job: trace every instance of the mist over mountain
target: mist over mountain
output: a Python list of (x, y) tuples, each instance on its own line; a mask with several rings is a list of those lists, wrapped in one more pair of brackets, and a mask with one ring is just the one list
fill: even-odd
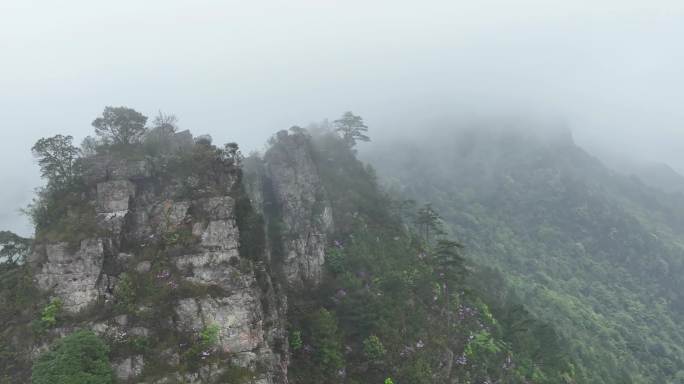
[[(476, 262), (499, 268), (535, 315), (558, 326), (559, 331), (570, 340), (581, 382), (677, 382), (682, 373), (681, 327), (682, 311), (681, 280), (684, 250), (681, 245), (684, 196), (655, 188), (655, 181), (647, 183), (609, 168), (575, 144), (570, 135), (541, 135), (518, 127), (485, 129), (467, 124), (409, 140), (377, 144), (364, 155), (377, 169), (387, 187), (398, 195), (414, 199), (419, 203), (430, 203), (441, 213), (453, 236), (465, 243), (468, 256)], [(680, 176), (671, 170), (665, 176), (674, 185)]]
[(681, 96), (683, 56), (679, 48), (683, 31), (684, 4), (676, 0), (524, 1), (485, 0), (474, 3), (433, 0), (419, 3), (410, 1), (321, 1), (299, 0), (286, 2), (131, 1), (103, 4), (80, 0), (59, 3), (41, 1), (4, 1), (0, 8), (0, 46), (4, 51), (0, 74), (0, 128), (0, 158), (7, 199), (2, 208), (2, 217), (17, 217), (7, 225), (18, 230), (28, 227), (25, 219), (15, 212), (30, 201), (25, 191), (40, 185), (34, 159), (27, 150), (40, 138), (67, 131), (79, 141), (90, 133), (90, 122), (105, 105), (132, 105), (150, 117), (160, 110), (180, 116), (180, 124), (198, 134), (209, 133), (219, 142), (238, 141), (245, 151), (262, 148), (265, 139), (278, 129), (336, 117), (344, 110), (354, 110), (373, 127), (375, 140), (431, 126), (431, 121), (471, 115), (486, 117), (508, 115), (564, 121), (582, 145), (614, 150), (638, 161), (664, 163), (679, 171), (684, 170)]
[(675, 0), (477, 1), (344, 0), (238, 1), (193, 0), (91, 1), (0, 1), (0, 301), (0, 383), (47, 384), (684, 384), (684, 235), (684, 72), (684, 2)]

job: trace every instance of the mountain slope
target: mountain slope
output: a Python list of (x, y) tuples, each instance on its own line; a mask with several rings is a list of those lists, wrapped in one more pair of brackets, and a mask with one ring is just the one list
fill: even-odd
[[(388, 198), (378, 187), (373, 170), (357, 160), (354, 152), (335, 134), (326, 130), (309, 132), (296, 127), (287, 132), (281, 131), (274, 138), (262, 161), (257, 158), (247, 159), (246, 178), (254, 180), (269, 173), (269, 161), (288, 147), (310, 154), (324, 188), (318, 196), (317, 211), (331, 210), (334, 226), (330, 232), (323, 277), (317, 290), (291, 291), (288, 299), (292, 364), (289, 372), (291, 383), (343, 382), (348, 383), (386, 382), (388, 378), (398, 383), (523, 382), (553, 383), (574, 382), (572, 363), (566, 343), (551, 326), (534, 318), (504, 285), (497, 272), (464, 266), (457, 253), (450, 254), (449, 268), (437, 261), (449, 253), (448, 242), (422, 239), (410, 223), (403, 221), (395, 201)], [(287, 223), (279, 223), (281, 213), (265, 208), (264, 213), (272, 244), (289, 240)], [(280, 206), (266, 196), (280, 194), (267, 191), (274, 184), (265, 179), (263, 207)], [(299, 163), (300, 156), (286, 150), (291, 166)], [(487, 285), (475, 284), (485, 278), (490, 279)]]
[[(548, 323), (535, 318), (503, 282), (498, 272), (464, 262), (460, 245), (445, 238), (418, 234), (420, 229), (402, 219), (402, 208), (379, 189), (373, 170), (357, 160), (350, 145), (331, 131), (312, 132), (294, 128), (276, 133), (264, 155), (243, 159), (234, 143), (219, 148), (207, 137), (193, 138), (189, 132), (165, 131), (122, 146), (100, 143), (89, 155), (67, 159), (75, 172), (48, 177), (48, 183), (29, 210), (37, 226), (35, 239), (23, 262), (0, 262), (0, 320), (6, 325), (0, 334), (0, 382), (71, 383), (87, 378), (92, 383), (252, 383), (256, 384), (361, 383), (575, 383), (575, 372), (567, 341)], [(30, 240), (3, 235), (25, 252)], [(68, 136), (53, 137), (72, 154)]]
[(497, 266), (535, 315), (555, 325), (573, 343), (573, 356), (578, 362), (578, 383), (679, 383), (684, 376), (684, 330), (680, 325), (682, 318), (682, 277), (684, 258), (682, 222), (684, 215), (682, 198), (650, 188), (635, 180), (612, 172), (573, 143), (568, 134), (532, 134), (523, 130), (467, 129), (440, 133), (410, 142), (397, 142), (374, 148), (367, 156), (397, 193), (421, 201), (430, 202), (441, 212), (453, 235), (466, 244), (470, 258), (480, 264)]

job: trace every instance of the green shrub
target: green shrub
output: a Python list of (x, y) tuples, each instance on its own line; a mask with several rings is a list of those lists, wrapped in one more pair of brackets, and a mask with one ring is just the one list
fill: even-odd
[(132, 336), (127, 342), (128, 346), (134, 351), (140, 353), (146, 352), (149, 347), (149, 341), (147, 337), (141, 336)]
[(108, 357), (109, 349), (107, 345), (91, 331), (78, 331), (56, 342), (50, 350), (44, 353), (35, 361), (32, 371), (32, 384), (113, 384), (113, 376)]
[(424, 358), (419, 358), (412, 363), (405, 367), (403, 375), (406, 377), (406, 382), (413, 384), (433, 384), (433, 373), (432, 369), (429, 364)]
[(131, 276), (127, 273), (123, 273), (120, 278), (119, 282), (116, 286), (115, 291), (116, 305), (119, 310), (130, 313), (134, 312), (136, 308), (135, 306), (136, 298), (136, 291), (134, 282)]
[(220, 328), (217, 324), (213, 324), (206, 326), (201, 330), (198, 338), (190, 345), (189, 349), (184, 352), (183, 357), (183, 361), (187, 369), (193, 371), (199, 368), (201, 361), (209, 359), (216, 359), (216, 356), (214, 348), (219, 342)]
[(386, 350), (384, 346), (378, 337), (374, 335), (371, 335), (363, 341), (363, 353), (370, 361), (375, 362), (383, 358), (386, 354)]
[(41, 312), (41, 315), (39, 323), (41, 329), (44, 330), (54, 327), (57, 323), (57, 316), (61, 311), (62, 307), (62, 303), (60, 299), (55, 299), (45, 306)]
[(332, 373), (343, 367), (344, 363), (344, 359), (342, 351), (342, 343), (336, 318), (332, 313), (323, 308), (316, 312), (311, 320), (311, 332), (312, 344), (315, 350), (315, 359), (323, 370), (328, 373)]
[(345, 271), (344, 256), (343, 252), (338, 248), (331, 248), (326, 255), (325, 262), (326, 267), (331, 273), (335, 274), (339, 274)]
[(302, 335), (301, 331), (296, 330), (298, 331), (291, 331), (289, 337), (289, 341), (290, 349), (293, 351), (297, 351), (301, 349), (303, 345), (302, 336)]
[(200, 340), (201, 344), (205, 347), (210, 347), (216, 345), (218, 342), (220, 328), (217, 324), (212, 324), (207, 326), (201, 331), (200, 336)]

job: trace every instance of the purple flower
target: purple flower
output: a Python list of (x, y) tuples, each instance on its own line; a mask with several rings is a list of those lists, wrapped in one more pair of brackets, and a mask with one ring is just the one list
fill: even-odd
[(170, 272), (168, 270), (162, 270), (155, 276), (159, 279), (165, 279), (171, 276)]

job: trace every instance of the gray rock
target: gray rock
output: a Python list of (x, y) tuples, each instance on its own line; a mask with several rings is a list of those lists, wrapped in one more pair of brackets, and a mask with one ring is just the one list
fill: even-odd
[(183, 130), (185, 131), (178, 132), (173, 135), (171, 140), (172, 144), (174, 150), (181, 151), (186, 151), (191, 150), (194, 145), (194, 138), (189, 130)]
[(271, 181), (272, 188), (281, 212), (281, 218), (284, 224), (285, 250), (284, 271), (289, 284), (296, 287), (306, 283), (317, 285), (321, 281), (328, 233), (332, 231), (332, 209), (328, 200), (310, 151), (309, 137), (302, 133), (289, 134), (286, 130), (277, 134), (277, 141), (265, 156), (266, 172)]
[(70, 312), (77, 312), (96, 301), (98, 297), (98, 288), (97, 283), (101, 273), (104, 259), (103, 242), (99, 239), (86, 239), (81, 242), (80, 249), (75, 252), (70, 252), (66, 243), (46, 244), (45, 249), (47, 258), (34, 277), (39, 288), (45, 291), (50, 291), (62, 301), (64, 310)]
[(137, 180), (145, 179), (151, 177), (151, 168), (150, 163), (146, 160), (121, 160), (110, 163), (109, 167), (110, 169), (110, 178), (116, 180), (118, 179)]
[(114, 216), (124, 214), (128, 211), (130, 198), (135, 195), (135, 185), (127, 180), (115, 180), (98, 183), (97, 187), (98, 213), (102, 213), (114, 215)]
[(160, 355), (161, 355), (163, 361), (172, 366), (176, 366), (180, 364), (180, 356), (178, 352), (173, 348), (169, 348), (164, 350), (163, 350)]
[[(176, 332), (181, 340), (196, 336), (204, 327), (215, 324), (219, 327), (218, 349), (234, 357), (236, 363), (259, 372), (257, 383), (286, 384), (287, 351), (275, 353), (275, 345), (286, 345), (285, 297), (270, 282), (267, 263), (246, 259), (239, 251), (240, 232), (236, 222), (232, 183), (238, 181), (236, 169), (216, 170), (217, 183), (211, 190), (216, 196), (193, 199), (180, 192), (186, 177), (157, 171), (172, 154), (165, 152), (154, 165), (148, 160), (117, 160), (111, 155), (97, 155), (84, 159), (85, 181), (90, 187), (88, 204), (95, 205), (102, 238), (84, 240), (77, 251), (70, 251), (65, 244), (38, 244), (29, 259), (39, 287), (62, 300), (66, 311), (76, 312), (100, 300), (105, 308), (111, 306), (122, 273), (151, 274), (153, 257), (162, 257), (181, 271), (180, 277), (173, 270), (170, 275), (150, 276), (158, 286), (178, 288), (177, 284), (194, 285), (201, 289), (183, 291), (183, 298), (172, 298), (168, 303), (175, 313), (173, 317), (148, 302), (136, 302), (135, 316), (122, 315), (106, 317), (110, 311), (102, 311), (98, 317), (77, 323), (114, 342), (126, 342), (132, 337), (148, 337), (157, 330), (147, 323), (152, 318), (169, 332)], [(294, 257), (289, 262), (293, 281), (302, 281), (318, 275), (323, 252), (317, 240), (286, 245)], [(158, 377), (144, 378), (149, 383), (212, 383), (228, 366), (230, 358), (216, 365), (203, 367), (196, 373), (182, 373), (172, 368)], [(306, 195), (288, 205), (286, 212), (289, 232), (304, 229), (303, 239), (315, 239), (310, 234), (324, 231), (316, 226), (306, 227), (301, 220), (315, 210), (307, 208), (313, 196)], [(144, 366), (143, 356), (129, 356), (112, 364), (120, 382), (138, 382)], [(166, 345), (152, 345), (153, 350), (173, 367), (180, 363), (179, 351)], [(165, 241), (169, 232), (191, 230), (197, 241), (169, 246)], [(279, 179), (282, 200), (301, 192), (292, 183), (309, 180), (309, 176), (288, 182), (288, 174)], [(189, 132), (181, 132), (172, 137), (179, 150), (191, 150), (195, 144)], [(212, 286), (210, 297), (201, 286)], [(197, 297), (187, 297), (187, 292), (200, 292)], [(278, 165), (273, 165), (272, 172), (280, 172)], [(184, 196), (184, 201), (177, 201), (178, 196)], [(257, 283), (257, 272), (261, 277)]]
[(176, 259), (175, 263), (179, 270), (185, 271), (186, 275), (185, 279), (195, 284), (212, 285), (216, 285), (227, 291), (238, 289), (244, 289), (252, 286), (255, 282), (254, 276), (250, 274), (244, 274), (231, 265), (239, 261), (239, 255), (237, 249), (227, 251), (211, 252), (181, 256)]
[(128, 315), (119, 315), (114, 318), (115, 323), (121, 326), (126, 326), (128, 323)]
[(135, 268), (136, 272), (141, 273), (146, 273), (150, 271), (151, 267), (151, 262), (146, 260), (147, 261), (143, 261), (137, 264)]
[(86, 183), (92, 185), (101, 182), (111, 180), (122, 180), (127, 179), (136, 180), (140, 180), (151, 177), (152, 172), (152, 168), (150, 163), (146, 160), (119, 159), (109, 154), (102, 154), (90, 157), (83, 164), (83, 176)]
[(112, 367), (114, 371), (116, 378), (122, 381), (128, 381), (133, 379), (142, 374), (144, 367), (144, 360), (142, 355), (137, 355), (115, 362)]
[(233, 212), (235, 203), (233, 198), (229, 196), (219, 196), (221, 197), (216, 197), (201, 199), (197, 202), (197, 207), (201, 212), (202, 216), (203, 216), (210, 220), (228, 220), (233, 218)]
[(253, 290), (237, 292), (229, 297), (217, 298), (208, 297), (195, 299), (194, 298), (180, 300), (176, 310), (179, 325), (183, 331), (197, 332), (210, 325), (219, 325), (219, 346), (224, 352), (231, 353), (249, 352), (255, 349), (264, 342), (261, 310), (258, 296)]
[(264, 163), (262, 159), (256, 156), (249, 156), (243, 160), (243, 175), (242, 182), (253, 209), (259, 214), (264, 215), (264, 190), (266, 183), (266, 171)]
[(102, 336), (106, 335), (111, 332), (111, 327), (107, 324), (102, 322), (98, 322), (90, 325), (90, 329), (96, 334), (99, 336)]
[(129, 335), (136, 337), (148, 337), (150, 333), (150, 330), (144, 327), (132, 327), (128, 332)]
[(186, 220), (191, 203), (187, 201), (174, 201), (165, 199), (161, 201), (154, 201), (148, 205), (142, 204), (135, 210), (131, 213), (134, 225), (131, 228), (131, 237), (144, 241), (159, 235), (177, 230)]
[[(210, 222), (206, 227), (202, 229), (200, 237), (202, 246), (210, 249), (231, 250), (236, 250), (238, 247), (238, 230), (234, 220), (216, 220)], [(195, 233), (195, 229), (199, 234), (201, 226), (193, 228), (193, 233)]]

